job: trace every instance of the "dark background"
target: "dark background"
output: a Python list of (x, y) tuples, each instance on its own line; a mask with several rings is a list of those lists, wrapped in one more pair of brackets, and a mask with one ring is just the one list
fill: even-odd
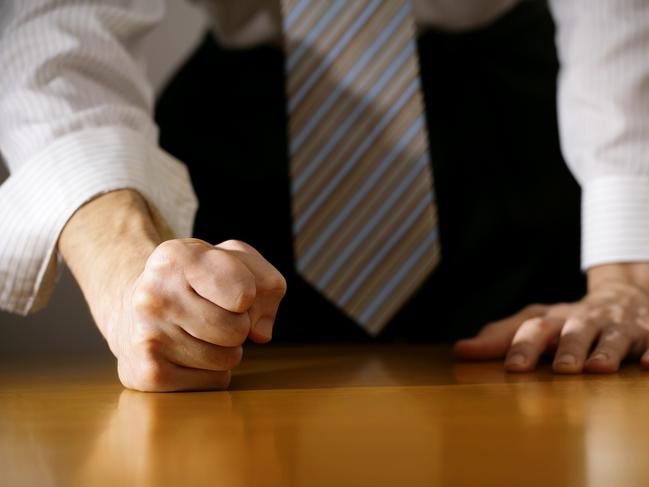
[[(548, 302), (578, 297), (557, 290), (563, 285), (572, 290), (578, 270), (577, 248), (578, 226), (576, 188), (560, 158), (555, 132), (553, 88), (555, 63), (552, 52), (547, 59), (546, 49), (536, 52), (537, 37), (525, 30), (526, 18), (536, 10), (528, 4), (521, 12), (513, 26), (472, 34), (438, 36), (419, 54), (443, 61), (443, 77), (423, 66), (424, 82), (433, 83), (436, 111), (429, 115), (428, 123), (431, 130), (433, 160), (449, 162), (436, 168), (438, 200), (443, 216), (451, 211), (483, 236), (474, 238), (476, 232), (466, 232), (464, 223), (442, 228), (442, 247), (448, 250), (436, 275), (446, 275), (440, 288), (457, 287), (448, 293), (455, 301), (448, 308), (460, 311), (459, 315), (443, 316), (442, 322), (468, 321), (467, 312), (510, 301), (506, 309), (494, 309), (492, 319), (515, 311), (531, 299)], [(23, 354), (53, 352), (96, 352), (106, 348), (96, 331), (78, 290), (69, 275), (65, 273), (48, 309), (26, 319), (0, 313), (0, 354)], [(147, 52), (151, 76), (157, 89), (164, 85), (170, 73), (196, 41), (202, 29), (200, 17), (174, 3), (165, 23), (149, 41)], [(202, 164), (195, 166), (191, 156), (175, 149), (167, 141), (163, 129), (163, 146), (193, 167), (209, 167)], [(497, 243), (488, 253), (475, 247), (477, 242), (487, 242), (494, 232), (510, 250)], [(484, 191), (480, 197), (482, 212), (473, 199), (490, 177), (494, 192)], [(528, 293), (522, 291), (527, 285), (528, 275), (541, 277)], [(551, 48), (552, 31), (550, 26), (539, 32)], [(216, 242), (231, 237), (252, 241), (236, 234), (214, 239), (200, 233), (200, 237)], [(493, 213), (506, 224), (501, 228), (485, 218)], [(535, 242), (537, 235), (548, 242), (526, 249), (526, 242)], [(471, 271), (478, 266), (486, 268), (482, 281)], [(469, 296), (484, 296), (467, 307), (462, 300)], [(461, 174), (463, 158), (472, 169), (467, 177)], [(560, 262), (563, 274), (544, 264), (545, 260), (553, 264)], [(514, 284), (489, 290), (489, 282)], [(464, 144), (461, 133), (471, 134), (472, 144)], [(174, 111), (170, 120), (189, 120)], [(501, 250), (504, 260), (493, 259), (495, 250)], [(204, 90), (183, 90), (182, 105), (186, 104), (185, 93)], [(475, 158), (484, 159), (484, 164), (475, 167)], [(558, 233), (554, 238), (546, 233), (548, 229)], [(497, 93), (512, 94), (498, 100)], [(473, 264), (465, 260), (472, 255), (476, 258)], [(171, 124), (174, 134), (183, 131)], [(496, 273), (502, 274), (502, 280), (493, 279)], [(201, 231), (201, 213), (196, 228)], [(210, 125), (196, 120), (201, 128)], [(454, 96), (444, 97), (445, 92), (454, 92)], [(512, 39), (525, 41), (518, 46)], [(509, 262), (511, 278), (506, 277)], [(519, 258), (511, 258), (513, 253), (520, 253)], [(567, 278), (554, 281), (554, 276)], [(412, 315), (405, 322), (414, 322)]]

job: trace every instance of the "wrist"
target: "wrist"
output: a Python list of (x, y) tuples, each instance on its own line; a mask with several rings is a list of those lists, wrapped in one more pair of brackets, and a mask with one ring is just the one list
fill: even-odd
[(153, 222), (146, 203), (138, 193), (130, 190), (120, 190), (105, 194), (89, 202), (78, 210), (66, 224), (59, 241), (59, 250), (71, 270), (81, 289), (97, 324), (105, 338), (111, 343), (112, 324), (117, 322), (135, 282), (142, 271), (149, 256), (162, 239)]
[(587, 270), (588, 284), (588, 290), (591, 292), (598, 289), (603, 285), (614, 282), (631, 285), (638, 288), (649, 296), (649, 262), (636, 262), (634, 263), (619, 263), (594, 266)]

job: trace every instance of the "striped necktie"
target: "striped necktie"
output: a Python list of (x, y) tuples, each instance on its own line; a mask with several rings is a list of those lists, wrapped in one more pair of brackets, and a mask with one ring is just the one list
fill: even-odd
[(371, 334), (376, 335), (423, 282), (439, 261), (439, 250), (426, 129), (424, 120), (411, 6), (409, 0), (282, 0), (286, 61), (290, 161), (294, 242), (297, 270), (306, 280)]

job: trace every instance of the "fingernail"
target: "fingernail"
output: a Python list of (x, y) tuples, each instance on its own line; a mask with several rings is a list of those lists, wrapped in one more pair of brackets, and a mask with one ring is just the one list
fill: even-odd
[(508, 358), (507, 363), (510, 365), (524, 365), (526, 362), (526, 358), (523, 354), (519, 353), (515, 353), (515, 354)]
[(567, 353), (562, 355), (557, 359), (557, 364), (566, 365), (575, 365), (576, 363), (576, 357), (571, 354)]
[(256, 333), (268, 340), (272, 339), (273, 320), (268, 317), (261, 317), (257, 322), (254, 329)]
[(590, 360), (597, 361), (604, 361), (609, 359), (608, 355), (602, 352), (599, 352), (591, 357)]

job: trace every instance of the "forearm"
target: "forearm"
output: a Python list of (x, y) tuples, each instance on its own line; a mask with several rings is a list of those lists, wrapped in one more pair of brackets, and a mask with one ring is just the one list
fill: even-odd
[[(115, 272), (112, 266), (95, 272), (105, 259), (119, 267), (130, 264), (108, 257), (118, 243), (117, 232), (133, 231), (121, 223), (116, 230), (108, 227), (121, 217), (112, 204), (120, 205), (113, 196), (95, 197), (118, 189), (131, 188), (144, 197), (158, 227), (165, 221), (170, 230), (164, 237), (190, 236), (197, 204), (186, 167), (158, 147), (158, 131), (153, 119), (153, 90), (141, 67), (139, 43), (142, 37), (163, 19), (164, 0), (108, 0), (101, 2), (79, 2), (72, 0), (43, 0), (39, 2), (8, 0), (2, 3), (0, 29), (0, 143), (2, 157), (12, 175), (0, 187), (0, 299), (0, 308), (23, 315), (43, 308), (48, 301), (57, 278), (57, 248), (62, 229), (70, 221), (69, 228), (81, 227), (78, 243), (68, 253), (66, 235), (62, 241), (63, 253), (78, 279), (96, 317), (97, 310), (93, 301), (99, 287)], [(80, 215), (96, 211), (102, 216), (85, 218)], [(83, 212), (74, 213), (87, 201), (92, 201)], [(86, 236), (86, 227), (93, 231)]]
[(79, 285), (90, 308), (92, 315), (105, 338), (110, 342), (110, 325), (118, 320), (111, 314), (123, 312), (116, 304), (122, 302), (125, 297), (120, 295), (127, 291), (142, 271), (148, 257), (162, 239), (154, 224), (146, 203), (139, 194), (131, 190), (120, 190), (105, 194), (91, 201), (79, 209), (66, 224), (59, 241), (59, 249)]
[(649, 104), (649, 58), (645, 55), (649, 48), (649, 3), (644, 0), (603, 0), (596, 2), (577, 0), (552, 0), (550, 4), (555, 16), (557, 27), (556, 39), (561, 68), (558, 84), (558, 113), (563, 155), (582, 188), (582, 269), (588, 269), (589, 279), (596, 287), (602, 283), (601, 279), (636, 280), (647, 282), (643, 268), (649, 263), (649, 131), (645, 109)]

